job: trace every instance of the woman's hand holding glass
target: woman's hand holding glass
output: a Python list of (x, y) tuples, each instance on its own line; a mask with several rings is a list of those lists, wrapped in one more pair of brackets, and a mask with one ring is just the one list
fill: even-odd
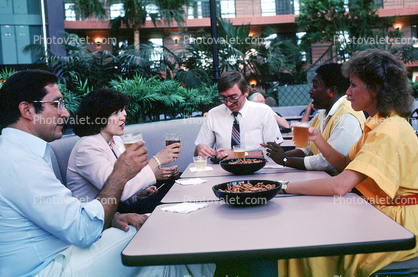
[(314, 142), (315, 144), (320, 136), (322, 139), (322, 135), (319, 131), (319, 130), (313, 127), (310, 127), (309, 130), (309, 135), (308, 140)]
[(179, 170), (177, 166), (171, 166), (173, 167), (162, 168), (158, 170), (155, 172), (155, 176), (157, 180), (166, 180), (179, 175)]
[(174, 161), (178, 158), (179, 158), (181, 143), (174, 143), (165, 147), (155, 155), (161, 163), (163, 165), (170, 163)]

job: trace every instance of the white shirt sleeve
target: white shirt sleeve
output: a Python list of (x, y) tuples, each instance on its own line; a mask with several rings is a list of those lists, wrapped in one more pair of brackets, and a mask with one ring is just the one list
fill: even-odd
[[(343, 115), (334, 128), (331, 132), (329, 139), (327, 141), (335, 150), (343, 154), (343, 155), (347, 155), (352, 145), (358, 141), (362, 134), (362, 130), (358, 121), (352, 114), (346, 113), (348, 114)], [(320, 154), (305, 157), (304, 162), (306, 169), (311, 170), (321, 170), (333, 172), (337, 172), (328, 162), (324, 157), (322, 153), (318, 153)], [(325, 153), (326, 156), (330, 153)]]

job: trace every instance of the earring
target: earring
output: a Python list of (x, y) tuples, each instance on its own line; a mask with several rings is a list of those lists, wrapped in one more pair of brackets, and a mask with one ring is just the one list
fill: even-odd
[(330, 93), (328, 94), (329, 98), (332, 98), (334, 96), (332, 95), (334, 94)]

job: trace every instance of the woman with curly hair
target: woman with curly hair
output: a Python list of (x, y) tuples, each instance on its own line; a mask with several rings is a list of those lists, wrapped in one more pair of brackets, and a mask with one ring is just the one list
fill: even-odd
[[(363, 134), (357, 143), (352, 146), (347, 156), (335, 151), (325, 140), (316, 128), (310, 128), (310, 140), (314, 142), (322, 153), (326, 153), (327, 159), (333, 167), (342, 172), (338, 176), (305, 182), (291, 182), (283, 188), (283, 192), (292, 194), (323, 195), (328, 196), (343, 195), (355, 188), (361, 195), (379, 210), (418, 236), (418, 176), (416, 168), (418, 168), (418, 140), (413, 129), (405, 118), (410, 115), (413, 101), (405, 67), (401, 61), (387, 51), (376, 49), (369, 49), (355, 54), (352, 58), (343, 65), (342, 70), (343, 74), (350, 78), (350, 86), (346, 93), (353, 109), (357, 111), (366, 111), (370, 116), (366, 121)], [(369, 276), (378, 270), (395, 261), (404, 261), (418, 256), (418, 244), (414, 249), (401, 251), (328, 257), (321, 257), (301, 259), (279, 260), (279, 276)]]

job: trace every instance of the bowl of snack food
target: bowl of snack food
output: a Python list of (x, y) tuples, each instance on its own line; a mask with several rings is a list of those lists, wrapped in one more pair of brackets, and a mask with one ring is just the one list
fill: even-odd
[(277, 195), (281, 187), (281, 183), (277, 181), (261, 180), (243, 180), (241, 181), (234, 181), (223, 183), (213, 186), (212, 190), (217, 197), (223, 201), (228, 204), (239, 206), (251, 206), (267, 204), (268, 201)]
[(252, 174), (257, 171), (264, 167), (266, 163), (266, 159), (262, 158), (236, 158), (238, 159), (233, 159), (223, 160), (219, 163), (223, 169), (236, 175), (247, 175)]

